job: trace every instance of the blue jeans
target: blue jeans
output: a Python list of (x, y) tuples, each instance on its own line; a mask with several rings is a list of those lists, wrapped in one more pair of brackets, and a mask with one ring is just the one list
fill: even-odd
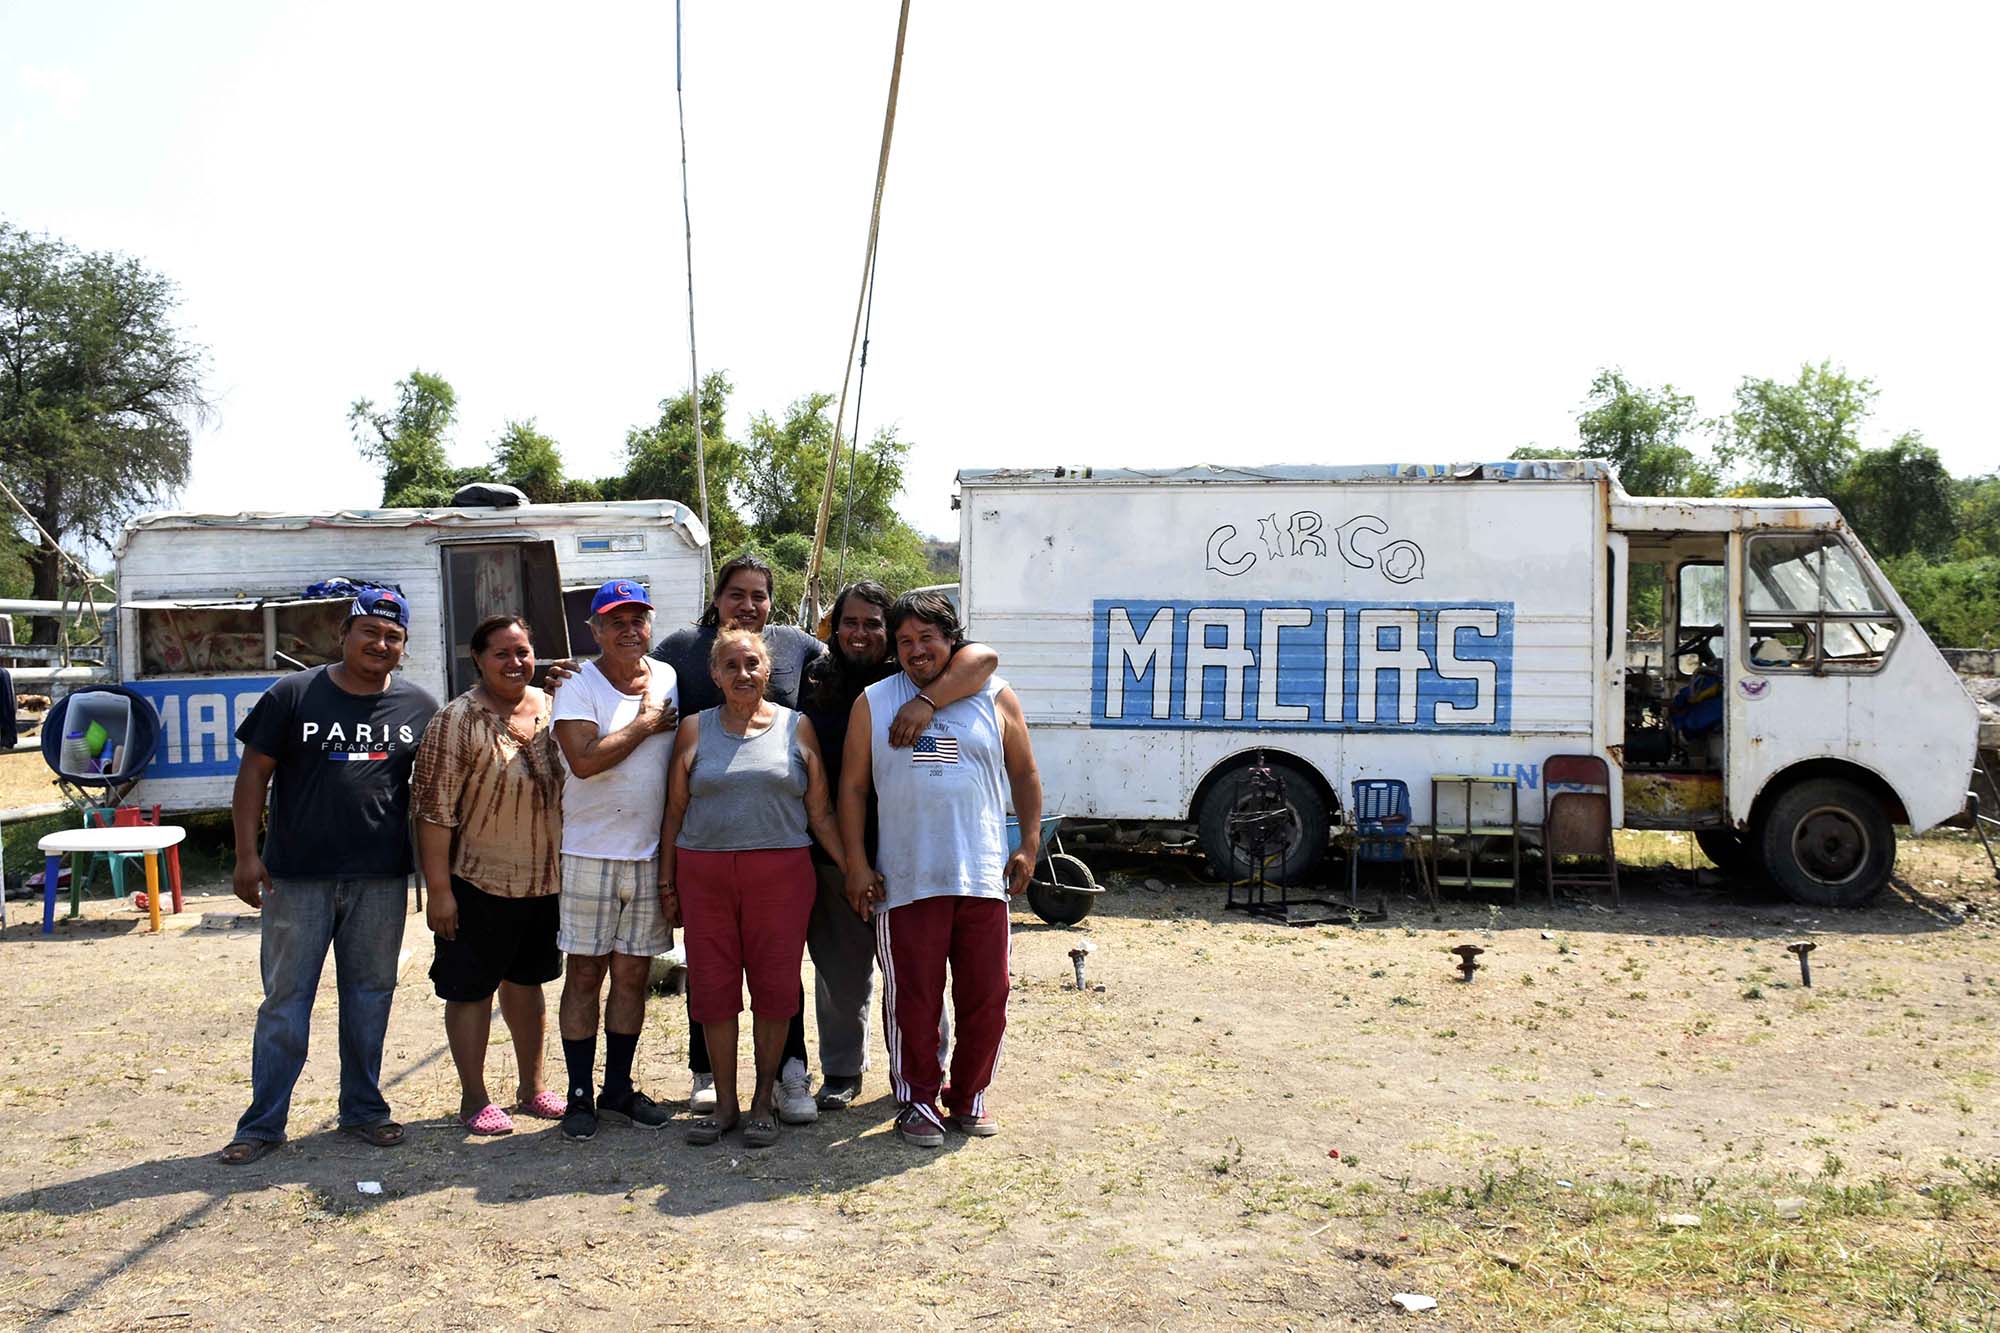
[(261, 967), (265, 998), (258, 1011), (253, 1048), (252, 1103), (237, 1124), (236, 1138), (274, 1142), (284, 1139), (292, 1092), (306, 1060), (312, 1008), (329, 945), (334, 952), (337, 982), (340, 1071), (339, 1123), (342, 1127), (374, 1125), (391, 1119), (378, 1082), (406, 918), (407, 880), (382, 878), (274, 880), (261, 912)]

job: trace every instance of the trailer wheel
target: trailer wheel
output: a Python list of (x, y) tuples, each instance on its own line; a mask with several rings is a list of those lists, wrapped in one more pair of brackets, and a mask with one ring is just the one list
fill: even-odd
[[(1274, 759), (1268, 766), (1285, 781), (1285, 830), (1267, 853), (1264, 877), (1272, 883), (1295, 884), (1303, 882), (1322, 861), (1327, 846), (1328, 810), (1315, 784), (1294, 766)], [(1256, 800), (1251, 784), (1249, 761), (1220, 774), (1205, 793), (1196, 814), (1198, 839), (1212, 876), (1231, 883), (1253, 879), (1258, 869), (1247, 848), (1230, 838), (1232, 816), (1255, 810)]]
[(1043, 921), (1051, 925), (1068, 926), (1076, 924), (1086, 917), (1094, 904), (1095, 880), (1087, 866), (1075, 856), (1064, 853), (1051, 853), (1043, 860), (1050, 877), (1047, 881), (1031, 880), (1026, 891), (1030, 906)]
[(1759, 867), (1754, 843), (1751, 836), (1733, 829), (1698, 829), (1693, 833), (1698, 846), (1713, 864), (1726, 875), (1740, 878), (1754, 875)]
[(1894, 828), (1876, 798), (1851, 782), (1829, 778), (1804, 781), (1782, 792), (1771, 804), (1762, 823), (1761, 852), (1767, 871), (1782, 890), (1795, 901), (1823, 907), (1856, 907), (1864, 904), (1884, 886), (1893, 871), (1896, 847)]

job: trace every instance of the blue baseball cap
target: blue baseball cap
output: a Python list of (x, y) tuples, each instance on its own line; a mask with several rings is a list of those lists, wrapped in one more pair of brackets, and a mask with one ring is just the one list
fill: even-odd
[(407, 630), (409, 622), (408, 606), (401, 594), (391, 589), (378, 587), (365, 587), (358, 592), (349, 608), (348, 617), (371, 616), (388, 620)]
[(591, 613), (594, 617), (621, 606), (635, 605), (650, 611), (654, 609), (645, 592), (635, 581), (617, 578), (602, 585), (593, 598)]

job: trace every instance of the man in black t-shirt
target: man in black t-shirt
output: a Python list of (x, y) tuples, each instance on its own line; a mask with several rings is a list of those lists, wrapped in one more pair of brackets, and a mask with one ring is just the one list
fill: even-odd
[[(252, 1099), (220, 1161), (234, 1165), (253, 1161), (283, 1141), (293, 1087), (304, 1065), (313, 999), (329, 947), (334, 953), (339, 1003), (340, 1129), (376, 1146), (393, 1146), (404, 1137), (380, 1092), (379, 1074), (406, 914), (407, 880), (413, 865), (409, 831), (409, 780), (419, 741), (438, 704), (425, 690), (392, 676), (403, 655), (408, 623), (408, 606), (396, 591), (367, 587), (355, 598), (343, 627), (340, 662), (283, 678), (262, 696), (236, 733), (243, 750), (232, 800), (236, 847), (235, 892), (262, 913), (261, 964), (265, 998), (257, 1014), (252, 1063)], [(257, 829), (270, 790), (269, 827), (260, 850)]]

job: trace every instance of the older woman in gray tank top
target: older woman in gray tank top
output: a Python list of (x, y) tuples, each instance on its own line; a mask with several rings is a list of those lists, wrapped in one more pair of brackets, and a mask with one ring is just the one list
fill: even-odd
[(686, 1138), (696, 1145), (713, 1144), (739, 1121), (736, 1061), (743, 984), (750, 989), (756, 1080), (742, 1135), (745, 1146), (766, 1147), (778, 1138), (772, 1097), (788, 1026), (800, 1005), (800, 969), (817, 882), (808, 851), (812, 835), (838, 861), (845, 861), (813, 726), (800, 713), (766, 699), (771, 669), (763, 639), (748, 630), (726, 629), (715, 637), (709, 668), (724, 702), (681, 723), (672, 759), (660, 847), (659, 885), (663, 912), (684, 924), (691, 1015), (703, 1028), (715, 1077), (715, 1112), (691, 1125)]

